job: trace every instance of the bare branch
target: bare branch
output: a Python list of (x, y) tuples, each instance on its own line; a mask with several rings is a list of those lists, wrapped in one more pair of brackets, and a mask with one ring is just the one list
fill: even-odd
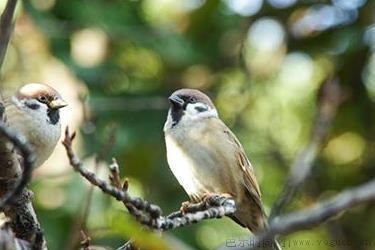
[(1, 16), (0, 23), (0, 70), (3, 63), (10, 38), (14, 25), (12, 22), (16, 5), (17, 4), (17, 0), (8, 0), (8, 1), (4, 10), (4, 11)]
[[(18, 135), (14, 133), (0, 121), (0, 161), (2, 164), (2, 170), (0, 174), (0, 209), (10, 220), (10, 224), (17, 238), (26, 240), (31, 243), (32, 249), (40, 249), (44, 243), (40, 244), (40, 237), (42, 238), (41, 242), (44, 242), (43, 235), (40, 230), (40, 226), (33, 208), (31, 201), (31, 193), (27, 190), (26, 185), (30, 182), (33, 164), (33, 156), (29, 146), (25, 140)], [(18, 161), (22, 158), (22, 164)]]
[(318, 225), (353, 207), (360, 204), (364, 204), (375, 200), (375, 179), (369, 182), (342, 192), (327, 201), (316, 204), (314, 207), (305, 209), (278, 217), (275, 218), (271, 221), (267, 230), (257, 236), (250, 239), (251, 245), (255, 247), (249, 249), (255, 249), (258, 245), (268, 241), (277, 235), (286, 235), (301, 230), (310, 228)]
[(291, 167), (289, 175), (285, 183), (282, 191), (271, 212), (270, 219), (280, 214), (285, 207), (291, 200), (299, 186), (304, 182), (310, 173), (314, 162), (320, 149), (321, 145), (325, 138), (329, 127), (336, 113), (337, 108), (342, 101), (342, 92), (337, 79), (329, 78), (322, 86), (320, 92), (319, 105), (317, 114), (315, 119), (315, 123), (312, 130), (310, 140), (297, 155)]
[[(31, 194), (26, 187), (31, 178), (33, 163), (33, 157), (30, 148), (25, 139), (11, 132), (3, 123), (4, 117), (4, 107), (2, 102), (0, 108), (0, 155), (2, 166), (2, 170), (0, 176), (0, 209), (10, 220), (10, 224), (16, 237), (26, 240), (30, 243), (29, 249), (42, 249), (45, 241), (31, 201)], [(0, 71), (3, 64), (10, 37), (14, 27), (13, 19), (15, 10), (17, 4), (17, 0), (8, 0), (0, 19)], [(19, 161), (19, 158), (22, 158), (22, 165)], [(6, 236), (5, 232), (1, 236)], [(16, 247), (14, 249), (20, 249)]]
[[(89, 214), (93, 196), (94, 186), (90, 185), (87, 190), (85, 197), (83, 200), (78, 213), (77, 212), (77, 217), (74, 221), (73, 225), (71, 228), (68, 239), (64, 248), (64, 249), (69, 250), (74, 248), (78, 245), (80, 238), (80, 232), (86, 229), (86, 221)], [(114, 145), (116, 141), (116, 136), (117, 128), (116, 124), (112, 124), (109, 128), (109, 132), (106, 140), (100, 148), (101, 148), (99, 152), (95, 158), (95, 165), (94, 172), (98, 172), (97, 171), (99, 167), (99, 163), (105, 159), (110, 151)], [(88, 111), (85, 109), (84, 100), (82, 100), (82, 104), (84, 108), (84, 114)], [(90, 122), (89, 120), (86, 122)]]
[[(7, 127), (2, 123), (0, 121), (0, 137), (7, 139), (2, 141), (2, 144), (6, 144), (6, 140), (12, 143), (17, 150), (19, 150), (23, 160), (23, 164), (22, 165), (24, 170), (21, 178), (15, 186), (10, 189), (7, 193), (3, 194), (0, 200), (0, 209), (2, 209), (7, 205), (22, 192), (30, 180), (31, 178), (33, 163), (33, 156), (30, 147), (27, 143), (25, 139), (14, 133)], [(12, 168), (14, 164), (18, 164), (18, 159), (9, 154), (7, 161), (5, 161), (7, 169)], [(5, 154), (11, 152), (4, 152), (4, 150), (7, 151), (7, 145), (1, 145), (1, 152), (3, 157)]]
[(105, 193), (110, 195), (120, 201), (124, 202), (130, 213), (136, 218), (138, 222), (149, 227), (150, 228), (163, 231), (185, 226), (206, 219), (218, 218), (235, 213), (235, 204), (233, 200), (225, 197), (218, 196), (213, 196), (199, 204), (194, 206), (185, 213), (179, 212), (173, 213), (169, 216), (162, 216), (162, 211), (159, 206), (153, 204), (138, 197), (131, 197), (128, 192), (123, 189), (110, 184), (99, 178), (93, 173), (84, 168), (82, 163), (75, 154), (72, 148), (72, 142), (76, 133), (70, 134), (67, 127), (65, 134), (65, 138), (62, 143), (65, 147), (70, 163), (74, 169), (93, 185), (98, 187)]

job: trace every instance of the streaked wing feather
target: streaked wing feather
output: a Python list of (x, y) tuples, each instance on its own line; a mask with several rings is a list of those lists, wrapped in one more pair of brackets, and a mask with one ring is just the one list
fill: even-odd
[(260, 208), (262, 208), (261, 199), (261, 194), (260, 189), (255, 176), (253, 168), (251, 164), (246, 155), (242, 146), (234, 134), (228, 129), (224, 131), (228, 136), (228, 140), (232, 143), (236, 145), (236, 147), (240, 149), (237, 154), (236, 156), (238, 160), (238, 164), (243, 173), (244, 177), (244, 183), (248, 191), (252, 196), (251, 198), (255, 201)]

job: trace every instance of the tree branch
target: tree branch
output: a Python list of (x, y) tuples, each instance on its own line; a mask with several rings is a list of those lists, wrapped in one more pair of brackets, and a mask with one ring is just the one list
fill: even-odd
[(15, 8), (16, 8), (17, 0), (8, 0), (8, 1), (0, 19), (0, 70), (4, 60), (7, 48), (14, 25), (12, 21), (13, 19)]
[(99, 178), (93, 173), (84, 168), (82, 163), (75, 154), (72, 148), (72, 142), (76, 133), (70, 134), (67, 127), (65, 134), (65, 138), (62, 142), (66, 150), (71, 166), (93, 185), (98, 187), (105, 193), (124, 203), (128, 209), (130, 214), (134, 216), (139, 223), (153, 229), (164, 231), (176, 228), (181, 227), (207, 219), (218, 218), (232, 214), (236, 211), (234, 200), (228, 198), (219, 196), (213, 196), (202, 202), (188, 207), (182, 212), (175, 212), (168, 216), (162, 216), (162, 211), (160, 207), (138, 197), (133, 197), (125, 190), (110, 184)]
[[(25, 139), (14, 133), (6, 126), (0, 121), (0, 139), (1, 137), (0, 153), (1, 161), (7, 165), (2, 167), (6, 170), (0, 176), (0, 180), (7, 180), (8, 188), (7, 192), (2, 194), (0, 200), (0, 209), (2, 209), (6, 206), (12, 203), (12, 199), (16, 199), (25, 188), (31, 178), (33, 163), (33, 156), (30, 147), (27, 143)], [(22, 171), (17, 157), (15, 154), (16, 149), (19, 151), (23, 161), (22, 165), (24, 170)], [(9, 187), (10, 182), (13, 182), (16, 181), (11, 187)], [(19, 178), (20, 172), (22, 172), (21, 178)], [(9, 141), (11, 144), (10, 146)]]
[(340, 88), (338, 80), (333, 78), (328, 78), (323, 84), (320, 90), (320, 94), (318, 110), (316, 116), (314, 125), (312, 129), (310, 140), (297, 155), (292, 165), (286, 182), (278, 199), (275, 203), (271, 211), (270, 220), (280, 214), (293, 197), (296, 191), (309, 175), (310, 173), (323, 141), (326, 137), (329, 128), (339, 105), (342, 101), (342, 92)]
[[(40, 226), (31, 202), (31, 193), (26, 187), (31, 178), (33, 163), (33, 157), (30, 148), (25, 139), (14, 133), (0, 121), (0, 159), (2, 171), (0, 171), (0, 209), (10, 220), (11, 227), (16, 237), (30, 242), (34, 249), (41, 249), (43, 244), (40, 244), (40, 237), (42, 237), (42, 242), (44, 242), (41, 232)], [(20, 158), (22, 158), (22, 164), (19, 162)]]
[(249, 241), (252, 246), (250, 249), (254, 249), (265, 242), (267, 242), (277, 235), (286, 235), (301, 230), (310, 228), (318, 225), (357, 205), (375, 201), (375, 179), (369, 182), (342, 192), (328, 200), (317, 204), (313, 207), (290, 213), (273, 219), (270, 223), (268, 229), (256, 237), (252, 237)]

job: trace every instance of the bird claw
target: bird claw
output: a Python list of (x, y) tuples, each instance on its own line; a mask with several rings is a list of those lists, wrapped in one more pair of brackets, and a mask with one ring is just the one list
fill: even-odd
[(203, 197), (203, 201), (207, 204), (211, 206), (220, 206), (224, 204), (228, 199), (233, 199), (231, 198), (233, 197), (228, 194), (220, 194), (222, 195), (216, 194), (208, 194)]
[(189, 208), (193, 203), (192, 203), (189, 201), (184, 201), (186, 202), (182, 202), (181, 205), (180, 209), (179, 209), (182, 214), (186, 214), (187, 213)]

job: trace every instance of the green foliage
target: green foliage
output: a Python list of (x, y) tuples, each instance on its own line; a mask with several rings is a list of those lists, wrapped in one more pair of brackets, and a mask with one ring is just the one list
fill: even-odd
[[(54, 57), (63, 62), (87, 87), (90, 113), (80, 128), (83, 141), (82, 155), (94, 155), (107, 143), (112, 125), (116, 126), (115, 142), (104, 158), (108, 161), (113, 156), (119, 160), (122, 175), (130, 178), (130, 190), (161, 206), (166, 213), (177, 209), (187, 197), (170, 172), (166, 162), (162, 130), (168, 107), (167, 96), (175, 89), (185, 87), (202, 89), (212, 97), (221, 117), (237, 134), (256, 170), (267, 211), (271, 207), (282, 187), (292, 160), (308, 139), (317, 107), (316, 101), (319, 87), (324, 79), (331, 75), (337, 76), (345, 92), (345, 101), (339, 111), (311, 176), (299, 191), (294, 202), (288, 206), (290, 210), (308, 206), (343, 189), (367, 181), (375, 176), (374, 156), (375, 124), (374, 32), (368, 32), (374, 24), (374, 1), (368, 1), (362, 6), (351, 8), (352, 15), (348, 21), (325, 26), (318, 22), (334, 20), (335, 15), (313, 17), (310, 26), (303, 26), (302, 18), (322, 6), (333, 6), (330, 1), (299, 1), (283, 9), (274, 8), (270, 3), (279, 1), (264, 1), (263, 7), (251, 16), (241, 16), (229, 3), (234, 1), (110, 0), (24, 0), (24, 11), (42, 32)], [(82, 209), (88, 188), (81, 178), (69, 174), (64, 181), (54, 183), (42, 178), (34, 184), (38, 216), (43, 226), (50, 249), (64, 249), (69, 234)], [(168, 237), (159, 236), (144, 230), (125, 213), (122, 205), (94, 191), (87, 221), (87, 233), (94, 239), (94, 243), (115, 247), (130, 238), (141, 241), (145, 249), (167, 249)], [(310, 240), (316, 244), (308, 249), (333, 249), (317, 245), (316, 240), (346, 239), (357, 244), (347, 249), (372, 249), (360, 242), (374, 239), (375, 211), (364, 206), (341, 216), (338, 221), (286, 237), (281, 241)], [(175, 237), (188, 246), (198, 249), (210, 249), (229, 239), (246, 236), (247, 232), (228, 220), (210, 221), (170, 232), (168, 236)], [(44, 189), (63, 196), (64, 202), (56, 207), (49, 207)], [(373, 38), (365, 44), (365, 34)], [(299, 249), (303, 247), (294, 246), (286, 249)], [(336, 244), (334, 249), (342, 249)]]

